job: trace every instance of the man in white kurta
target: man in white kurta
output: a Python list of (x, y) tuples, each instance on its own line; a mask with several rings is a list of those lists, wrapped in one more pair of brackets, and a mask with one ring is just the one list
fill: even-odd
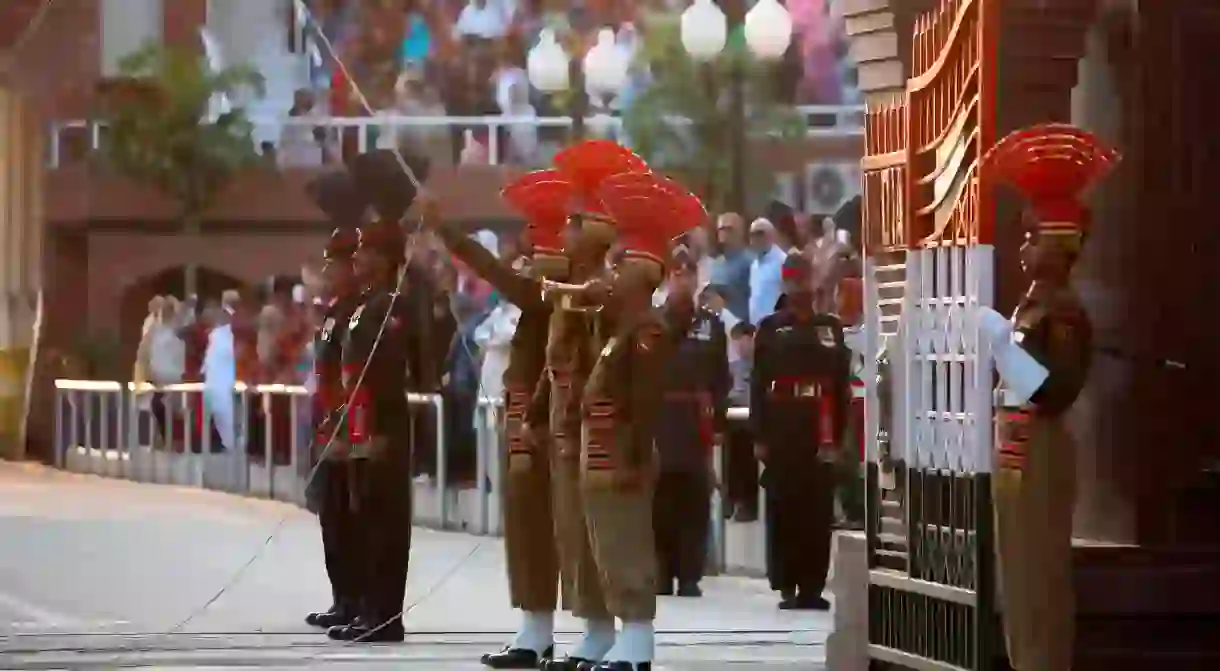
[(202, 369), (204, 380), (204, 398), (205, 416), (210, 418), (218, 433), (225, 452), (235, 446), (235, 408), (234, 389), (236, 382), (236, 369), (235, 346), (231, 323), (231, 315), (227, 310), (216, 313), (213, 327), (209, 333)]

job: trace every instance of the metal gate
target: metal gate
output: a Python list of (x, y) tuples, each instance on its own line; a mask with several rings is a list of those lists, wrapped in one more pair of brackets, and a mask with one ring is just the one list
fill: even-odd
[(993, 632), (990, 472), (992, 439), (992, 372), (990, 356), (972, 318), (976, 307), (991, 304), (993, 293), (992, 209), (979, 177), (979, 161), (994, 141), (996, 0), (941, 0), (937, 8), (920, 16), (914, 29), (912, 71), (903, 101), (869, 107), (866, 125), (866, 156), (862, 164), (865, 210), (867, 337), (884, 356), (869, 374), (868, 546), (869, 550), (869, 655), (873, 668), (982, 669), (989, 667)]

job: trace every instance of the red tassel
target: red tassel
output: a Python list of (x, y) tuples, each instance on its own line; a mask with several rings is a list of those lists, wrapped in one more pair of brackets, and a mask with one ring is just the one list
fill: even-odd
[(833, 394), (824, 392), (819, 398), (819, 407), (820, 413), (819, 429), (820, 443), (824, 446), (834, 446), (834, 423), (833, 404), (834, 398)]
[[(371, 410), (369, 406), (370, 400), (367, 390), (362, 386), (358, 386), (351, 391), (346, 420), (348, 428), (348, 440), (353, 445), (365, 442), (369, 438), (370, 414)], [(354, 383), (358, 382), (362, 367), (358, 365), (345, 367), (345, 378), (351, 379)]]

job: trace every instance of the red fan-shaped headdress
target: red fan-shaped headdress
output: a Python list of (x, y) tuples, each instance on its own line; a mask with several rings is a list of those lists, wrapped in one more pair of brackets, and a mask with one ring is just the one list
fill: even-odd
[(606, 220), (606, 208), (600, 197), (600, 190), (604, 181), (611, 176), (626, 173), (646, 173), (650, 170), (644, 160), (630, 150), (611, 140), (595, 139), (578, 143), (559, 152), (554, 158), (554, 167), (573, 185), (575, 200), (574, 209), (587, 218)]
[(607, 178), (599, 191), (600, 197), (611, 217), (615, 220), (619, 246), (621, 250), (620, 267), (637, 263), (653, 266), (654, 277), (659, 281), (666, 265), (670, 244), (673, 239), (700, 224), (707, 215), (696, 197), (673, 181), (657, 175), (648, 175), (646, 179), (637, 174), (624, 174)]
[(502, 190), (500, 195), (515, 210), (527, 219), (526, 233), (535, 255), (562, 256), (562, 235), (573, 194), (573, 185), (556, 170), (542, 170), (528, 173)]
[(983, 159), (982, 168), (985, 174), (1018, 190), (1029, 202), (1039, 220), (1038, 227), (1043, 232), (1079, 232), (1087, 224), (1088, 212), (1079, 199), (1083, 191), (1111, 172), (1120, 159), (1120, 154), (1089, 133), (1069, 124), (1042, 124), (1017, 131), (1007, 136), (989, 151)]

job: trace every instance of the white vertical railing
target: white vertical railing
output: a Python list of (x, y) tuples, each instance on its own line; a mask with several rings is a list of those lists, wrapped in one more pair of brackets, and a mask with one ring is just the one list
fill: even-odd
[[(236, 414), (234, 444), (227, 449), (213, 443), (202, 384), (183, 384), (158, 387), (128, 383), (60, 379), (55, 382), (55, 465), (66, 470), (137, 481), (198, 487), (304, 505), (308, 481), (313, 463), (311, 451), (312, 432), (308, 430), (308, 393), (303, 386), (237, 384), (234, 390)], [(436, 418), (434, 441), (436, 476), (433, 486), (415, 486), (416, 523), (438, 529), (457, 530), (480, 535), (502, 534), (502, 471), (505, 447), (500, 434), (502, 403), (499, 399), (480, 398), (474, 419), (477, 439), (475, 486), (467, 489), (451, 488), (442, 396), (434, 394), (407, 394), (410, 404), (430, 407)], [(711, 501), (712, 522), (709, 543), (710, 571), (739, 570), (755, 573), (765, 570), (762, 522), (730, 523), (727, 519), (725, 493), (717, 490)], [(274, 452), (277, 441), (272, 405), (275, 399), (289, 399), (288, 458)], [(252, 445), (251, 405), (263, 409), (263, 434), (260, 445)], [(724, 483), (725, 446), (716, 445), (712, 460), (719, 482)], [(729, 421), (748, 421), (748, 408), (729, 408)], [(153, 417), (153, 403), (164, 408), (164, 424), (158, 428)], [(758, 488), (759, 521), (766, 518), (766, 502), (763, 490)]]
[[(251, 118), (256, 129), (280, 129), (296, 126), (327, 128), (329, 141), (336, 144), (345, 129), (355, 129), (357, 150), (362, 153), (374, 148), (373, 133), (391, 133), (397, 136), (408, 130), (417, 134), (433, 131), (440, 136), (447, 135), (453, 128), (478, 130), (487, 137), (488, 163), (495, 165), (506, 163), (499, 136), (501, 130), (511, 131), (514, 127), (527, 126), (538, 128), (570, 128), (574, 122), (571, 116), (426, 116), (381, 115), (372, 117), (342, 117), (328, 116)], [(797, 109), (807, 122), (806, 134), (810, 137), (862, 137), (863, 108), (856, 106), (802, 106)], [(98, 151), (103, 138), (104, 121), (78, 120), (54, 120), (49, 127), (49, 151), (47, 159), (49, 168), (56, 168), (64, 163), (64, 133), (85, 131), (87, 138), (86, 152)], [(617, 116), (597, 115), (585, 119), (586, 127), (592, 136), (617, 138), (621, 136), (622, 120)], [(677, 125), (691, 123), (688, 119), (674, 117), (670, 120)]]

